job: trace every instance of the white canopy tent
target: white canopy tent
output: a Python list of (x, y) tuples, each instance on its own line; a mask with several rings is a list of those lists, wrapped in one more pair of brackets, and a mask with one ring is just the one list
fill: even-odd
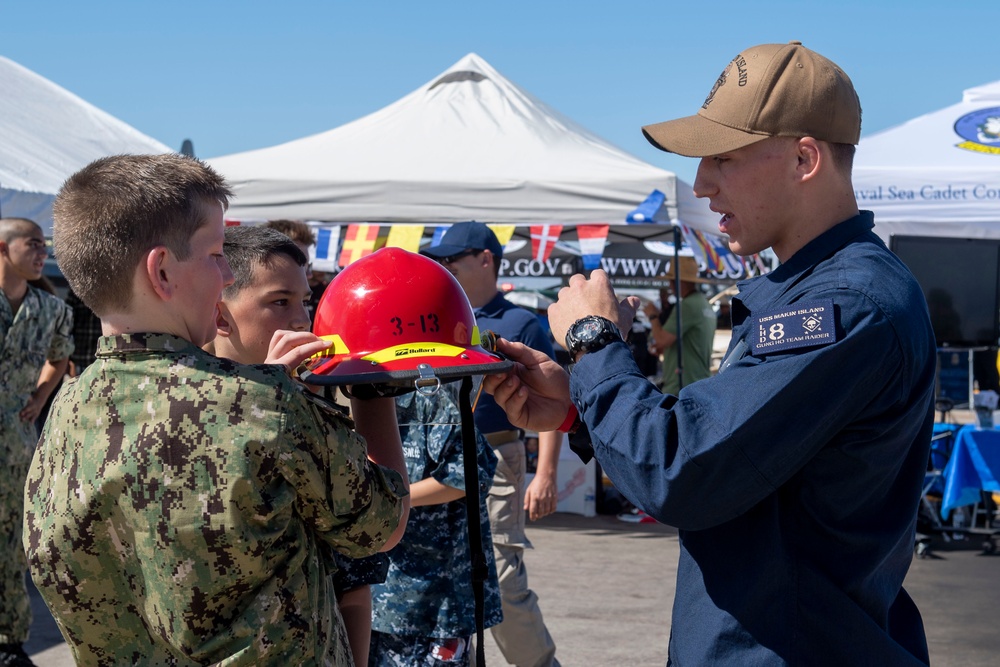
[(971, 238), (1000, 238), (1000, 81), (965, 90), (961, 102), (863, 139), (859, 144), (854, 169), (854, 186), (860, 208), (875, 211), (876, 231), (886, 241), (893, 234)]
[(471, 53), (419, 89), (375, 113), (329, 131), (276, 146), (208, 160), (233, 184), (237, 196), (227, 217), (247, 221), (287, 218), (333, 222), (446, 223), (468, 220), (515, 225), (605, 223), (624, 226), (625, 216), (655, 188), (667, 194), (671, 218), (717, 235), (717, 217), (672, 172), (650, 165), (604, 141), (511, 83), (478, 56)]
[(93, 160), (104, 156), (126, 153), (162, 153), (172, 151), (169, 147), (149, 137), (48, 80), (12, 61), (0, 56), (0, 153), (0, 214), (7, 217), (24, 217), (36, 221), (51, 236), (51, 206), (55, 196), (65, 179)]

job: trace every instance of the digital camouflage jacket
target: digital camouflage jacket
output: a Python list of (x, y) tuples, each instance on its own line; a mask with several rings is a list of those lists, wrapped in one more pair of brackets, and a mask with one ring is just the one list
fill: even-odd
[(385, 543), (401, 517), (402, 478), (368, 461), (364, 440), (353, 432), (351, 423), (289, 378), (280, 366), (245, 366), (209, 355), (183, 339), (167, 335), (139, 334), (100, 338), (97, 360), (61, 392), (51, 411), (30, 470), (25, 493), (25, 544), (34, 581), (55, 617), (79, 665), (131, 664), (138, 665), (350, 665), (351, 660), (329, 575), (333, 566), (322, 543), (353, 557), (371, 555)]

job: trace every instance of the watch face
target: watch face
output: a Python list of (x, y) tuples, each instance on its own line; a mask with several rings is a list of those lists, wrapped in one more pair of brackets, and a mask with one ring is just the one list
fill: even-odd
[(574, 323), (566, 335), (567, 348), (572, 354), (602, 347), (615, 337), (612, 335), (613, 327), (609, 321), (596, 316), (588, 316)]
[(593, 319), (587, 319), (581, 323), (574, 334), (581, 342), (586, 343), (595, 340), (602, 330), (603, 325), (599, 320)]

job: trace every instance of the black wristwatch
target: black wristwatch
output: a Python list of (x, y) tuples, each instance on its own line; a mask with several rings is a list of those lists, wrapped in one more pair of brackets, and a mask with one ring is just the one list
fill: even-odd
[(573, 323), (568, 330), (565, 337), (566, 348), (575, 362), (580, 353), (592, 352), (601, 349), (615, 340), (624, 340), (616, 324), (603, 317), (591, 315), (582, 318)]

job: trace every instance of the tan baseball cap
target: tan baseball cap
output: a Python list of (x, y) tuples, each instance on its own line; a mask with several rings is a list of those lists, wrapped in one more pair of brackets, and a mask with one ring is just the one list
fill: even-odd
[(735, 57), (724, 70), (696, 115), (642, 127), (646, 139), (660, 149), (690, 157), (712, 156), (741, 148), (772, 136), (809, 137), (833, 143), (857, 144), (860, 138), (861, 112), (859, 100), (850, 78), (832, 61), (794, 41), (787, 44), (768, 44), (751, 47)]
[[(702, 276), (696, 258), (689, 256), (680, 256), (678, 259), (678, 264), (680, 268), (680, 279), (683, 282), (700, 283), (715, 283), (716, 281)], [(672, 261), (670, 266), (663, 275), (664, 278), (671, 280), (675, 278), (674, 264)]]

